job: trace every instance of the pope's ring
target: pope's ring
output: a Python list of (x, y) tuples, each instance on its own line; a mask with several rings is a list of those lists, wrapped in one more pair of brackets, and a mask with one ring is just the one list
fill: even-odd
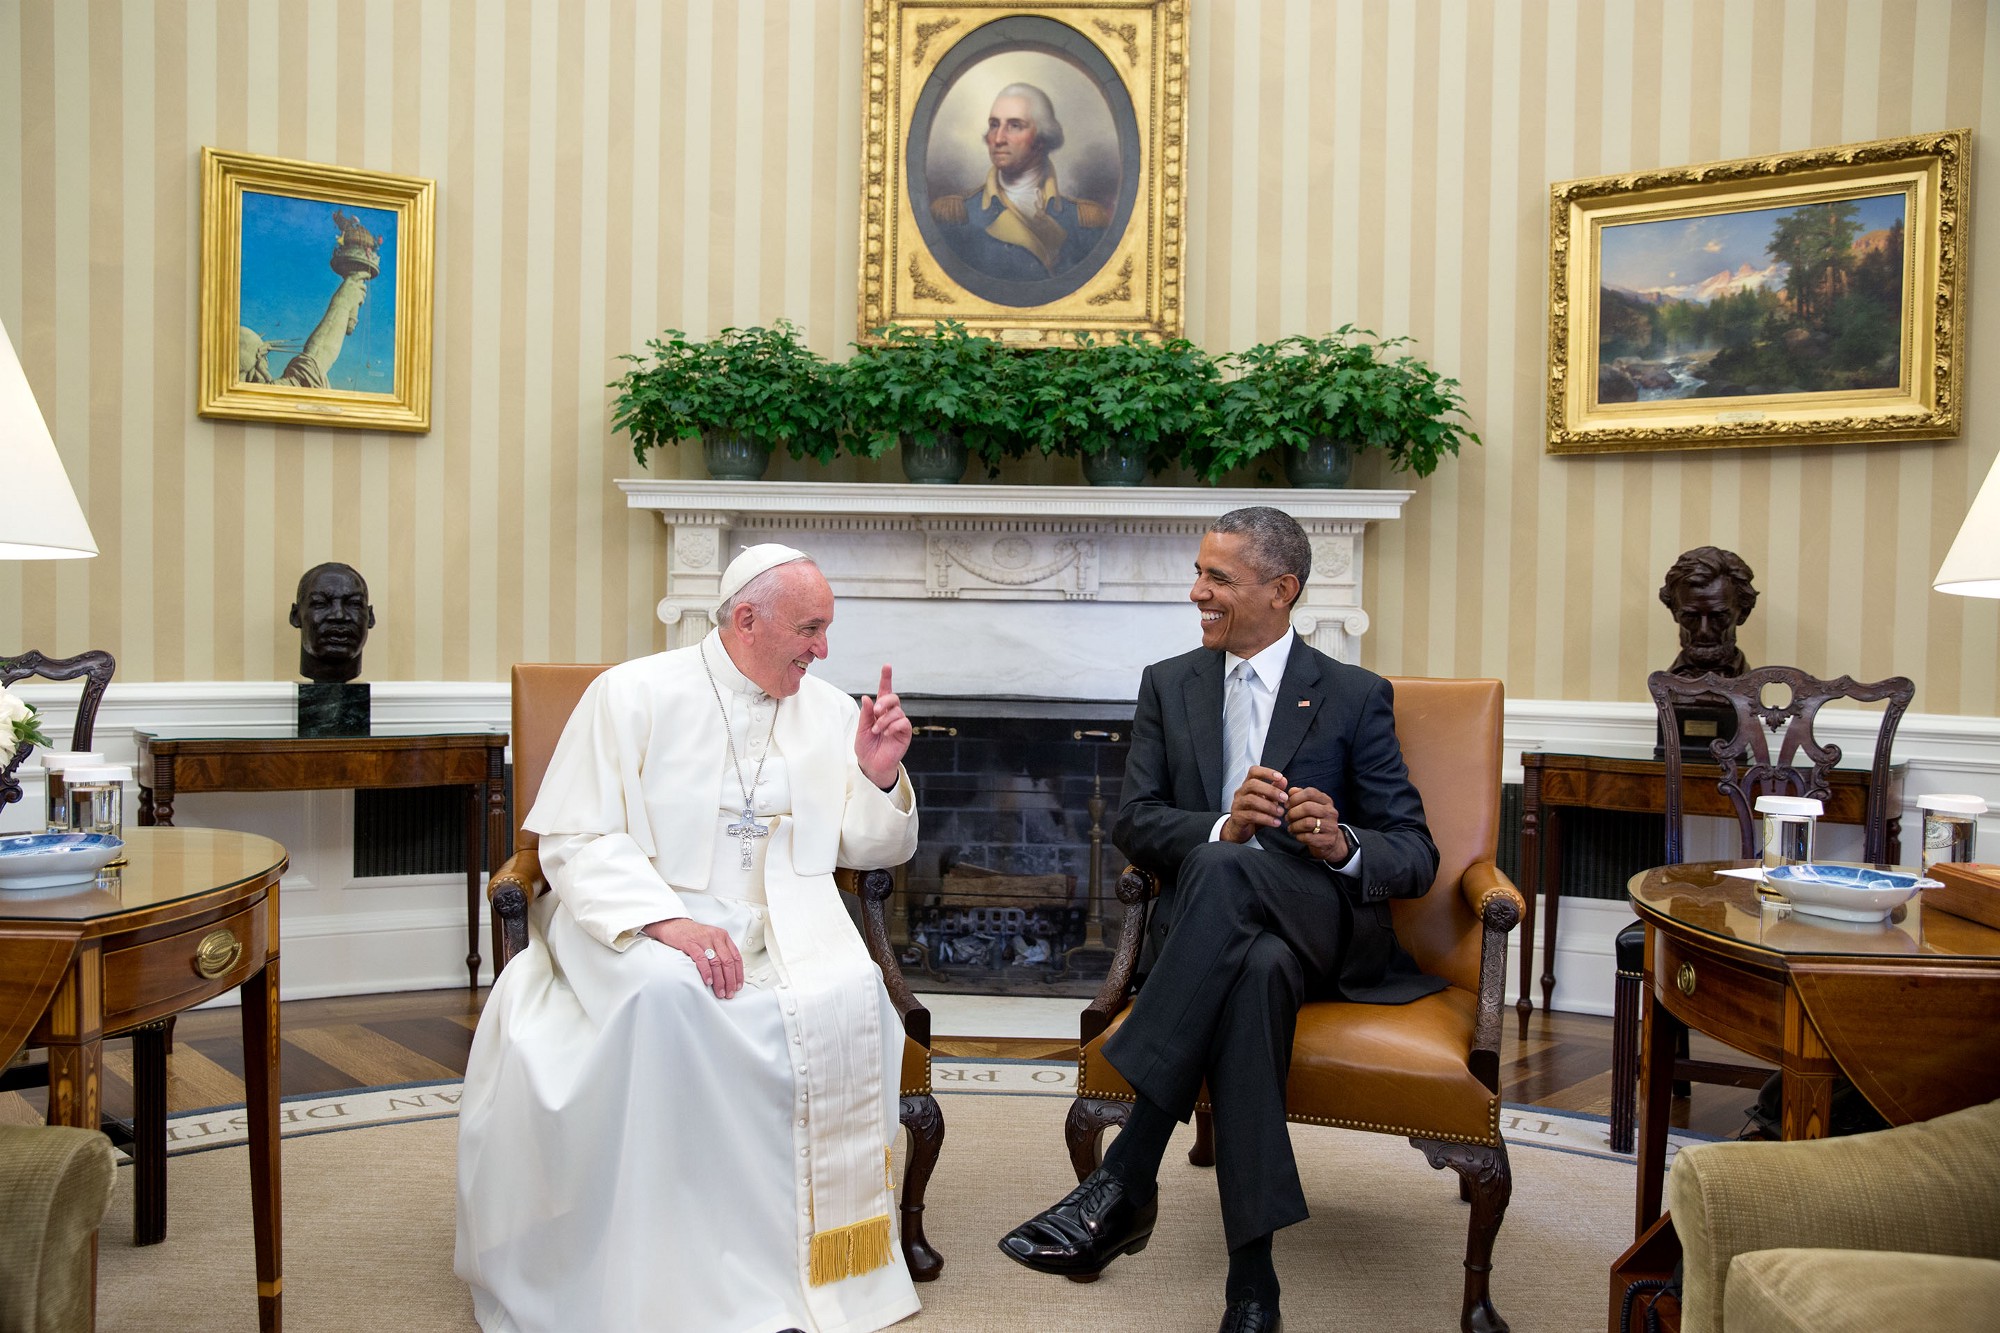
[(708, 960), (712, 961), (717, 958), (717, 952), (712, 948), (705, 948), (703, 951), (703, 957)]

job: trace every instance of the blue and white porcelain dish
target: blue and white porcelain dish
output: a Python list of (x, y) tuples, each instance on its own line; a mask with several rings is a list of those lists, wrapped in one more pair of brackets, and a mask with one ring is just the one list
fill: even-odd
[(1939, 882), (1914, 873), (1844, 865), (1806, 863), (1774, 867), (1765, 871), (1765, 881), (1798, 912), (1846, 921), (1879, 923), (1921, 889), (1941, 887)]
[(74, 833), (41, 833), (0, 837), (0, 892), (29, 890), (90, 883), (98, 870), (121, 855), (124, 845), (121, 839), (103, 834)]

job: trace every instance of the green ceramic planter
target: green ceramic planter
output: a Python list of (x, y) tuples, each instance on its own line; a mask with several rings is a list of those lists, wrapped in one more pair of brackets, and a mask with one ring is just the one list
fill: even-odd
[(757, 480), (762, 478), (768, 466), (773, 446), (734, 432), (705, 432), (702, 437), (704, 458), (711, 478), (719, 480)]
[(1285, 450), (1284, 465), (1288, 481), (1294, 488), (1341, 488), (1347, 485), (1352, 463), (1353, 449), (1347, 441), (1322, 436), (1304, 449)]
[(1082, 473), (1089, 484), (1107, 486), (1141, 486), (1147, 480), (1146, 447), (1143, 443), (1120, 439), (1099, 452), (1081, 454)]
[(926, 434), (907, 432), (900, 435), (900, 450), (904, 472), (908, 481), (918, 484), (955, 484), (961, 480), (968, 468), (968, 451), (962, 437), (950, 432), (940, 431)]

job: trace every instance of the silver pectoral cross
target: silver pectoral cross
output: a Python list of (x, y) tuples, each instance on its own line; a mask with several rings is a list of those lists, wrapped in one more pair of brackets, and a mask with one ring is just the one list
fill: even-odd
[(740, 821), (726, 825), (725, 830), (727, 835), (739, 840), (740, 854), (739, 869), (752, 869), (752, 840), (768, 836), (769, 829), (767, 825), (757, 823), (752, 809), (746, 806)]

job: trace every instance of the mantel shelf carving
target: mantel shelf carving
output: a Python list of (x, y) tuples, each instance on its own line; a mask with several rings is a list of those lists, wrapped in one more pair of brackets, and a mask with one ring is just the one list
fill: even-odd
[[(1369, 523), (1398, 519), (1412, 491), (909, 484), (620, 479), (628, 507), (657, 512), (669, 536), (668, 586), (658, 608), (672, 647), (693, 644), (708, 630), (722, 570), (738, 550), (757, 542), (782, 541), (811, 551), (847, 608), (875, 635), (887, 634), (921, 657), (925, 643), (938, 643), (932, 692), (1024, 694), (1056, 698), (1130, 698), (1140, 666), (1198, 639), (1198, 626), (1185, 608), (1197, 538), (1213, 518), (1232, 507), (1267, 503), (1297, 517), (1313, 542), (1314, 569), (1293, 622), (1321, 650), (1353, 662), (1370, 619), (1361, 604), (1364, 536)], [(828, 676), (853, 689), (844, 669), (829, 662)], [(1059, 613), (1043, 603), (1096, 604)]]
[(953, 518), (1011, 518), (1028, 521), (1087, 519), (1183, 520), (1203, 524), (1231, 507), (1261, 504), (1282, 508), (1306, 525), (1313, 520), (1394, 520), (1414, 493), (1407, 490), (1226, 489), (1203, 487), (1129, 487), (961, 484), (948, 486), (900, 483), (668, 480), (618, 479), (629, 508), (656, 510), (671, 526), (675, 514), (891, 517), (917, 522)]

